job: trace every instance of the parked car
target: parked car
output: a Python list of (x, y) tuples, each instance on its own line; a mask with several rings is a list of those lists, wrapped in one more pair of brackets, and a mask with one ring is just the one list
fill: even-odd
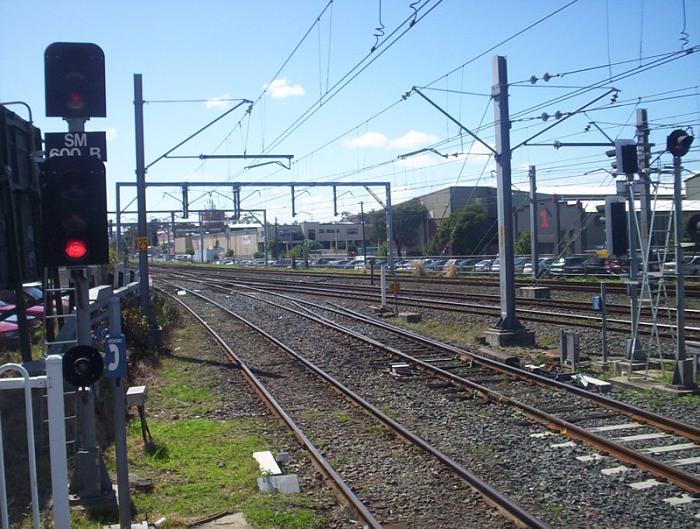
[(551, 265), (550, 272), (553, 275), (578, 275), (597, 274), (605, 272), (605, 261), (599, 257), (577, 256), (559, 258)]
[[(523, 273), (524, 267), (529, 261), (529, 258), (523, 257), (517, 257), (517, 255), (514, 259), (514, 273), (519, 273), (517, 274)], [(496, 273), (500, 272), (500, 259), (495, 259), (491, 266), (490, 272), (496, 272)]]
[[(691, 276), (700, 275), (700, 256), (689, 256), (684, 258), (683, 263), (683, 271), (685, 276)], [(674, 261), (662, 264), (663, 274), (673, 275), (677, 275), (677, 263)]]
[[(538, 274), (543, 274), (548, 273), (551, 267), (555, 260), (554, 258), (543, 258), (538, 260)], [(532, 274), (532, 264), (534, 264), (530, 261), (524, 265), (522, 273), (525, 274)]]
[(5, 321), (0, 321), (0, 350), (14, 349), (17, 348), (18, 342), (18, 327), (16, 324)]
[[(26, 308), (26, 313), (27, 315), (37, 319), (38, 320), (44, 320), (44, 309), (43, 304), (39, 305), (32, 305)], [(16, 312), (16, 305), (7, 303), (4, 301), (0, 300), (0, 315), (10, 312)], [(9, 321), (6, 317), (4, 321)]]
[(494, 261), (494, 259), (483, 259), (475, 264), (474, 267), (474, 271), (477, 272), (489, 272)]

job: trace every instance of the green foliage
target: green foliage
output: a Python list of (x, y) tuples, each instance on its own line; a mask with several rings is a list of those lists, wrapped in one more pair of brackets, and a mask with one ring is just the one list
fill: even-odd
[(291, 258), (299, 258), (302, 256), (303, 250), (301, 245), (297, 244), (292, 247), (287, 255)]
[(226, 251), (226, 257), (233, 257), (234, 255), (234, 251), (231, 249), (230, 249)]
[(193, 246), (190, 244), (189, 243), (186, 247), (186, 249), (185, 253), (190, 255), (194, 255), (195, 252)]
[[(420, 239), (422, 228), (428, 216), (428, 212), (424, 205), (417, 199), (413, 199), (393, 207), (393, 241), (397, 248), (398, 256), (402, 255), (404, 248), (417, 244)], [(386, 236), (386, 213), (384, 209), (368, 212), (370, 240), (383, 241)]]
[(493, 218), (489, 217), (486, 208), (480, 204), (473, 204), (455, 212), (442, 222), (430, 249), (436, 255), (449, 248), (453, 255), (471, 255), (479, 252), (485, 242), (489, 241), (496, 233), (496, 226)]
[(515, 251), (517, 255), (529, 255), (531, 252), (531, 236), (529, 232), (524, 231), (519, 234), (517, 239), (515, 242)]
[(264, 257), (264, 253), (259, 251), (255, 251), (253, 255), (253, 258), (262, 258)]

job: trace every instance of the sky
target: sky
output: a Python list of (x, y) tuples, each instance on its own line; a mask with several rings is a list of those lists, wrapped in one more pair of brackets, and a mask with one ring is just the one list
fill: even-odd
[[(651, 125), (652, 152), (663, 150), (668, 132), (685, 125), (700, 130), (700, 52), (700, 0), (330, 0), (222, 0), (78, 1), (0, 0), (0, 72), (0, 102), (22, 100), (32, 107), (35, 125), (45, 132), (64, 132), (68, 126), (59, 118), (45, 118), (43, 52), (53, 42), (95, 42), (105, 51), (108, 117), (88, 120), (86, 130), (107, 132), (108, 205), (115, 209), (115, 182), (135, 182), (134, 73), (143, 75), (146, 163), (150, 163), (244, 99), (249, 100), (171, 154), (182, 156), (241, 154), (293, 155), (290, 169), (273, 164), (246, 169), (256, 160), (165, 158), (148, 168), (147, 182), (221, 182), (222, 186), (190, 189), (190, 209), (231, 208), (233, 182), (337, 182), (338, 212), (378, 209), (379, 203), (361, 187), (342, 188), (342, 182), (390, 182), (394, 204), (453, 185), (495, 185), (495, 166), (488, 147), (495, 147), (492, 62), (495, 55), (507, 57), (512, 146), (516, 145), (556, 123), (530, 144), (512, 151), (513, 187), (527, 190), (527, 166), (536, 166), (539, 191), (556, 193), (609, 188), (613, 182), (605, 147), (552, 147), (553, 142), (594, 143), (634, 137), (635, 111), (646, 107)], [(295, 186), (296, 215), (293, 219), (289, 187), (243, 186), (241, 208), (266, 210), (269, 221), (335, 220), (331, 188)], [(147, 207), (150, 211), (181, 209), (179, 188), (148, 188)], [(487, 144), (478, 143), (411, 88), (415, 88)], [(683, 161), (687, 171), (700, 171), (699, 140)], [(133, 188), (121, 189), (122, 209), (136, 196)], [(673, 179), (667, 174), (653, 177), (666, 185)], [(662, 154), (657, 163), (670, 165), (671, 157)], [(17, 105), (11, 109), (26, 118), (26, 111)], [(168, 214), (150, 213), (148, 218), (169, 218)], [(127, 213), (122, 220), (135, 222), (136, 216)], [(372, 189), (384, 201), (383, 187)]]

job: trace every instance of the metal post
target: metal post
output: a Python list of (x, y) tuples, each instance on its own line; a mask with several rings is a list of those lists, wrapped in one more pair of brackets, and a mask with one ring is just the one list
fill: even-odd
[(642, 240), (640, 241), (642, 249), (646, 247), (645, 243), (651, 246), (650, 220), (651, 215), (650, 181), (648, 172), (646, 171), (649, 167), (650, 156), (649, 133), (648, 118), (646, 109), (636, 109), (636, 133), (640, 186), (640, 229)]
[[(80, 447), (75, 457), (74, 472), (70, 487), (71, 493), (76, 494), (82, 502), (91, 504), (113, 501), (114, 496), (101, 452), (97, 446), (96, 435), (95, 401), (93, 388), (82, 388), (78, 393), (79, 422), (81, 430)], [(76, 336), (78, 344), (92, 346), (91, 317), (89, 303), (89, 287), (86, 269), (71, 270), (71, 276), (75, 286), (76, 308)]]
[(62, 367), (62, 357), (58, 355), (49, 355), (46, 360), (46, 372), (49, 383), (47, 389), (47, 399), (49, 430), (49, 445), (51, 468), (52, 506), (55, 529), (70, 529), (70, 514), (67, 485), (68, 481), (67, 469), (64, 398)]
[(381, 302), (381, 306), (383, 309), (386, 305), (386, 265), (380, 265), (380, 282)]
[(269, 257), (268, 238), (268, 231), (267, 214), (264, 208), (263, 214), (264, 246), (264, 251), (265, 265), (267, 265)]
[(204, 238), (203, 225), (202, 214), (200, 211), (199, 216), (199, 226), (200, 244), (200, 248), (201, 262), (203, 263), (205, 262), (204, 247)]
[[(120, 529), (127, 529), (131, 527), (131, 519), (129, 485), (126, 427), (126, 407), (124, 386), (122, 377), (116, 377), (112, 380), (114, 415), (115, 453), (116, 457), (119, 515)], [(115, 336), (122, 334), (121, 323), (120, 300), (117, 295), (112, 295), (109, 300), (109, 327), (110, 335)]]
[(499, 235), (500, 287), (501, 315), (496, 327), (502, 330), (517, 330), (521, 327), (515, 312), (514, 253), (512, 209), (511, 166), (511, 154), (509, 130), (510, 126), (508, 95), (507, 68), (506, 58), (502, 56), (495, 56), (493, 60), (493, 80), (492, 95), (494, 100), (496, 132), (495, 137), (497, 172), (497, 211)]
[(533, 278), (537, 278), (539, 271), (538, 240), (538, 226), (537, 217), (538, 209), (536, 187), (536, 168), (533, 164), (529, 166), (530, 190), (530, 224), (531, 246), (532, 274)]
[(601, 308), (601, 317), (602, 347), (603, 367), (606, 368), (608, 360), (607, 329), (607, 309), (606, 302), (607, 304), (606, 293), (606, 283), (602, 282), (600, 286)]
[(175, 213), (173, 210), (171, 213), (171, 223), (172, 241), (172, 245), (171, 249), (169, 246), (169, 256), (170, 254), (174, 260), (175, 252), (176, 241), (175, 218)]
[(560, 205), (558, 195), (552, 195), (554, 221), (555, 241), (555, 255), (559, 255), (565, 251), (562, 249), (561, 230)]
[(363, 251), (363, 256), (364, 266), (366, 269), (367, 263), (367, 254), (366, 245), (365, 226), (365, 222), (363, 206), (363, 202), (361, 200), (360, 204), (361, 208), (361, 227), (362, 231)]
[(636, 226), (636, 216), (634, 198), (633, 174), (627, 174), (628, 202), (628, 233), (629, 255), (629, 282), (628, 282), (630, 301), (631, 319), (631, 339), (627, 353), (627, 357), (630, 362), (637, 360), (642, 360), (641, 355), (641, 351), (638, 341), (638, 273), (637, 247)]
[[(136, 165), (138, 225), (138, 237), (147, 237), (146, 204), (146, 186), (145, 177), (146, 173), (145, 162), (143, 107), (142, 74), (134, 74), (135, 135)], [(150, 300), (148, 266), (148, 255), (147, 250), (139, 250), (139, 287), (141, 310), (148, 320), (150, 325), (153, 326), (150, 308)]]
[(116, 237), (115, 248), (117, 256), (117, 260), (121, 254), (121, 248), (122, 244), (121, 237), (121, 217), (120, 194), (120, 186), (118, 182), (116, 185), (116, 212), (115, 210), (116, 218)]
[(676, 322), (677, 326), (676, 333), (676, 340), (675, 363), (672, 384), (686, 388), (691, 388), (695, 386), (695, 382), (692, 376), (692, 363), (686, 359), (685, 338), (685, 298), (683, 262), (684, 254), (682, 243), (683, 235), (682, 201), (681, 192), (682, 183), (681, 178), (681, 157), (673, 156), (674, 174), (674, 228), (676, 271)]
[(386, 198), (386, 226), (387, 248), (387, 263), (390, 273), (394, 273), (392, 242), (393, 238), (393, 211), (391, 199), (391, 193), (390, 184), (386, 184), (385, 188)]

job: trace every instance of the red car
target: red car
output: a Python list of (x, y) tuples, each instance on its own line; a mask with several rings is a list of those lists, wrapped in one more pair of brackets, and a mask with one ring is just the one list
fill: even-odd
[[(26, 314), (35, 318), (43, 321), (44, 317), (44, 308), (42, 303), (38, 305), (32, 305), (26, 309)], [(5, 301), (0, 300), (0, 314), (15, 311), (16, 305), (7, 303)]]
[(0, 350), (13, 349), (17, 347), (18, 339), (18, 325), (4, 321), (0, 321)]

